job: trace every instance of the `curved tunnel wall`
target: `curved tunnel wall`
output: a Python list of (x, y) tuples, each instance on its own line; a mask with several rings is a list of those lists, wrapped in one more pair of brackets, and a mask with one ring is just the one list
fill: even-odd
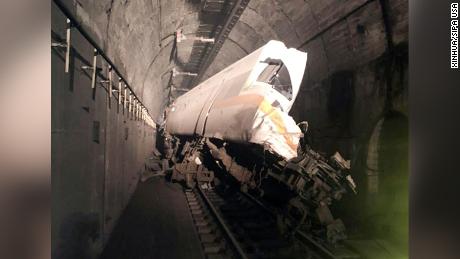
[[(251, 0), (233, 29), (216, 57), (205, 73), (203, 80), (219, 71), (258, 48), (271, 39), (282, 40), (287, 46), (306, 50), (309, 54), (305, 91), (313, 89), (334, 72), (346, 69), (357, 69), (380, 56), (386, 51), (386, 31), (381, 9), (382, 1), (376, 0), (324, 1), (310, 0), (306, 1), (298, 0)], [(98, 1), (80, 0), (60, 0), (67, 8), (73, 11), (83, 27), (88, 29), (118, 66), (141, 99), (151, 111), (153, 117), (159, 116), (169, 93), (163, 77), (176, 65), (170, 56), (176, 46), (179, 53), (179, 62), (186, 63), (190, 59), (192, 44), (174, 44), (174, 32), (181, 27), (187, 33), (194, 33), (204, 22), (200, 20), (201, 1), (193, 0), (102, 0)], [(407, 18), (408, 2), (403, 0), (388, 1), (388, 14), (390, 19), (392, 39), (394, 45), (407, 41)]]

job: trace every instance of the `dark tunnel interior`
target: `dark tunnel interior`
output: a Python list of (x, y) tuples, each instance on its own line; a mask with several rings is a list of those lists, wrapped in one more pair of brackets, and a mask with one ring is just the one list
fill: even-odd
[[(408, 258), (408, 0), (190, 0), (53, 0), (51, 4), (52, 130), (52, 258), (342, 258)], [(329, 206), (334, 217), (325, 231), (306, 231), (289, 221), (304, 217), (289, 189), (267, 187), (266, 191), (254, 191), (251, 184), (239, 185), (249, 171), (270, 174), (276, 185), (286, 179), (276, 173), (276, 165), (289, 164), (275, 159), (263, 149), (252, 146), (234, 146), (223, 141), (194, 137), (193, 141), (165, 133), (164, 125), (171, 115), (171, 105), (226, 68), (264, 46), (272, 40), (281, 41), (288, 47), (307, 53), (307, 60), (298, 92), (288, 115), (297, 123), (308, 121), (308, 128), (302, 139), (320, 157), (331, 158), (337, 151), (350, 165), (349, 172), (356, 185), (356, 194), (346, 192), (340, 201)], [(174, 148), (206, 149), (185, 164), (174, 155), (165, 152), (171, 139), (179, 143)], [(332, 245), (317, 238), (338, 230), (337, 218), (341, 219), (347, 236)], [(188, 173), (182, 181), (174, 181), (181, 170), (196, 170), (198, 184), (189, 187)], [(195, 208), (203, 204), (221, 204), (198, 211), (214, 219), (211, 227), (197, 223), (203, 221)], [(253, 197), (267, 197), (271, 194), (282, 197), (277, 205)], [(259, 237), (247, 230), (252, 227), (267, 231)], [(325, 212), (319, 208), (313, 212), (329, 220), (329, 209)], [(220, 174), (224, 169), (233, 168), (237, 174)], [(280, 208), (288, 203), (294, 209), (287, 212)], [(286, 167), (283, 172), (294, 174), (295, 169)], [(212, 177), (215, 189), (205, 181)], [(311, 230), (320, 223), (310, 221)], [(206, 120), (204, 126), (215, 125)], [(241, 126), (247, 121), (241, 116)]]

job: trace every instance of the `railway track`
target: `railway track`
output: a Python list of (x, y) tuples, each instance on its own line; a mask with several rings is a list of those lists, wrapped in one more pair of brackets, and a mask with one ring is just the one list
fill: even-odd
[(271, 213), (267, 213), (267, 208), (253, 199), (240, 192), (227, 193), (218, 191), (214, 189), (204, 189), (198, 187), (192, 190), (186, 190), (185, 194), (206, 258), (242, 258), (246, 259), (285, 258), (303, 258), (307, 259), (336, 258), (326, 249), (318, 244), (314, 244), (305, 233), (297, 233), (295, 237), (287, 238), (280, 233), (277, 225), (276, 218)]

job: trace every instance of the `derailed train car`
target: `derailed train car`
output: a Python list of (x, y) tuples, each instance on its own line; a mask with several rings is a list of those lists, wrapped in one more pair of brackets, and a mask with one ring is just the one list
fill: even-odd
[(211, 187), (216, 181), (228, 183), (236, 182), (242, 190), (251, 194), (270, 206), (278, 213), (285, 231), (305, 230), (332, 243), (344, 238), (344, 226), (340, 219), (334, 219), (328, 206), (335, 200), (339, 200), (347, 192), (355, 192), (355, 185), (349, 173), (349, 162), (345, 160), (337, 153), (327, 159), (311, 149), (305, 140), (308, 125), (305, 121), (297, 124), (288, 113), (294, 103), (301, 84), (307, 61), (307, 53), (287, 47), (280, 41), (271, 41), (262, 47), (213, 76), (175, 100), (168, 109), (164, 128), (169, 149), (166, 156), (175, 163), (172, 179), (185, 181), (188, 187), (193, 187), (197, 182)]

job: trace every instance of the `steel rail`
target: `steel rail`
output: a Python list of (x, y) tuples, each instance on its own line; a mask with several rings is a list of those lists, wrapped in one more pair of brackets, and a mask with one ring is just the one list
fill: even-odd
[(225, 233), (230, 240), (232, 245), (233, 245), (241, 259), (248, 259), (247, 255), (246, 254), (241, 247), (235, 237), (225, 223), (224, 219), (220, 216), (217, 210), (212, 203), (208, 198), (200, 186), (196, 188), (198, 189), (200, 194), (203, 198), (203, 199), (210, 209), (213, 214), (216, 218), (218, 222), (224, 230)]
[[(305, 233), (303, 231), (297, 230), (294, 234), (294, 235), (299, 241), (303, 243), (311, 249), (313, 249), (321, 253), (321, 255), (325, 256), (325, 258), (332, 259), (338, 259), (338, 257), (337, 257), (331, 253), (328, 249), (317, 242)], [(271, 209), (262, 203), (253, 196), (247, 193), (243, 192), (241, 192), (244, 196), (248, 198), (262, 208), (262, 209), (271, 214), (271, 216), (276, 217), (276, 213)]]
[(321, 253), (321, 255), (325, 256), (325, 258), (332, 259), (340, 259), (334, 255), (326, 248), (320, 244), (318, 243), (305, 233), (303, 231), (297, 230), (295, 233), (295, 235), (299, 241), (300, 241), (305, 244), (306, 242), (310, 243), (305, 245), (309, 246), (311, 249), (311, 246), (314, 246), (313, 250), (314, 249)]

